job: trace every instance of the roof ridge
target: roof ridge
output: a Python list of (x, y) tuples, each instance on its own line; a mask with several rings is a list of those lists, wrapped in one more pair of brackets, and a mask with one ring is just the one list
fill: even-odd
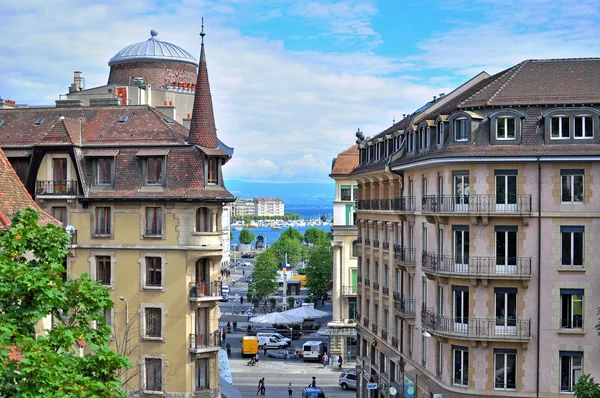
[(491, 95), (489, 99), (485, 102), (487, 106), (488, 105), (491, 105), (491, 101), (498, 95), (499, 95), (504, 88), (511, 82), (522, 69), (526, 64), (530, 62), (529, 60), (526, 60), (521, 62), (521, 63), (516, 65), (516, 70), (509, 77), (499, 88), (495, 93)]
[(49, 135), (54, 132), (55, 133), (59, 131), (55, 131), (55, 127), (56, 128), (60, 129), (60, 126), (62, 126), (62, 131), (59, 132), (66, 136), (71, 144), (75, 144), (74, 143), (68, 131), (64, 122), (64, 119), (59, 119), (58, 122), (54, 122), (52, 125), (44, 135), (39, 141), (39, 143), (44, 143), (45, 140), (48, 139)]
[[(469, 96), (457, 104), (456, 108), (460, 108), (465, 103), (472, 99), (472, 98), (488, 89), (490, 86), (502, 78), (513, 69), (517, 67), (517, 66), (521, 64), (518, 64), (510, 68), (504, 70), (493, 76), (490, 76), (489, 79), (491, 79), (495, 76), (499, 76), (498, 77), (492, 80), (487, 84), (478, 90), (474, 92)], [(521, 62), (522, 63), (526, 61)]]
[[(150, 110), (160, 121), (163, 124), (168, 128), (169, 133), (171, 137), (177, 140), (184, 140), (181, 135), (174, 131), (169, 124), (164, 119), (169, 117), (165, 115), (153, 107), (149, 105), (146, 105), (146, 108)], [(176, 123), (179, 123), (175, 120), (172, 120)]]

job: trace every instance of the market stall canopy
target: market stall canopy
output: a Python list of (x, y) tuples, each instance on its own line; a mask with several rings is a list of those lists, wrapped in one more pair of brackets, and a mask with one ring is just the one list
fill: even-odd
[(249, 321), (253, 323), (272, 324), (288, 324), (301, 323), (305, 319), (299, 316), (294, 316), (289, 314), (277, 312), (267, 314), (253, 317)]
[(306, 319), (310, 318), (311, 319), (323, 317), (329, 315), (329, 313), (324, 311), (318, 310), (310, 307), (306, 307), (302, 306), (304, 307), (299, 307), (295, 308), (282, 312), (282, 314), (289, 315)]

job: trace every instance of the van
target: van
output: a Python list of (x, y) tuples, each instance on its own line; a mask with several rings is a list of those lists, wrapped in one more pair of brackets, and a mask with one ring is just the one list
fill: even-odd
[(260, 340), (261, 337), (266, 337), (271, 338), (271, 337), (275, 338), (278, 342), (281, 342), (286, 344), (286, 346), (290, 346), (291, 344), (291, 339), (287, 338), (276, 332), (263, 332), (259, 331), (257, 334)]
[(242, 339), (242, 343), (241, 350), (242, 356), (252, 356), (257, 354), (259, 345), (257, 336), (243, 336)]
[(306, 341), (303, 346), (303, 354), (304, 362), (311, 360), (321, 361), (322, 356), (324, 352), (324, 341)]
[(221, 289), (221, 291), (222, 297), (220, 301), (228, 302), (229, 301), (230, 289), (228, 285), (223, 285)]
[(267, 349), (282, 349), (287, 347), (287, 343), (282, 341), (279, 341), (274, 337), (270, 335), (266, 335), (266, 337), (263, 333), (262, 336), (256, 336), (258, 339), (258, 349), (261, 350), (266, 348)]

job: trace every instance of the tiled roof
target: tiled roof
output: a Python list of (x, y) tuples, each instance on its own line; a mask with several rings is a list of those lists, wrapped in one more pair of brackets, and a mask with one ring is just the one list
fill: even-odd
[(29, 194), (24, 186), (21, 182), (1, 148), (0, 151), (0, 230), (5, 230), (9, 228), (11, 221), (16, 213), (21, 210), (30, 207), (40, 211), (40, 223), (45, 224), (52, 223), (57, 225), (61, 225), (61, 223), (42, 210), (35, 202)]
[(189, 135), (191, 143), (209, 148), (217, 148), (218, 142), (211, 95), (204, 47), (204, 43), (202, 43), (195, 95)]
[(354, 168), (358, 166), (359, 160), (359, 156), (358, 145), (355, 144), (351, 147), (340, 153), (333, 161), (331, 175), (344, 175), (350, 173)]

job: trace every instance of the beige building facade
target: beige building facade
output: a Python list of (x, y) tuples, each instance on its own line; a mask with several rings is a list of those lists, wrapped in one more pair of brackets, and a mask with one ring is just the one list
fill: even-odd
[[(579, 76), (583, 69), (600, 75), (600, 60), (528, 60), (496, 75), (462, 86), (463, 90), (431, 102), (382, 133), (359, 142), (358, 166), (349, 175), (358, 182), (358, 293), (359, 345), (357, 361), (361, 382), (357, 397), (389, 397), (394, 388), (406, 397), (557, 397), (570, 392), (580, 375), (589, 373), (597, 379), (599, 370), (596, 322), (600, 297), (595, 290), (600, 274), (594, 270), (593, 239), (600, 225), (597, 201), (593, 199), (597, 184), (594, 177), (600, 169), (600, 108)], [(553, 89), (555, 78), (566, 83), (568, 95), (559, 97)], [(368, 382), (377, 383), (378, 390), (366, 390)]]

